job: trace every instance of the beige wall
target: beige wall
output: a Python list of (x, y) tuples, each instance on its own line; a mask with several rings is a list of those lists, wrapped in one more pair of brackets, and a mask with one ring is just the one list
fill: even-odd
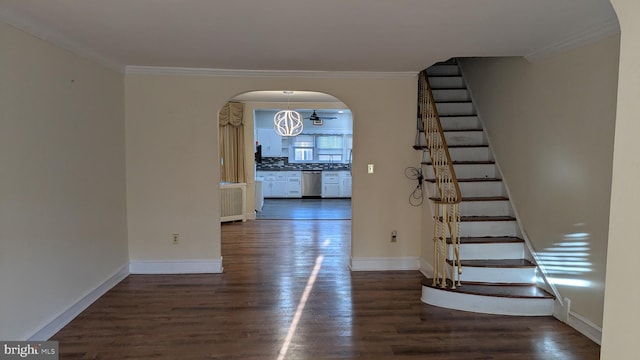
[[(546, 255), (557, 256), (555, 262), (541, 261), (542, 265), (547, 267), (552, 277), (575, 282), (570, 285), (556, 284), (561, 296), (571, 298), (571, 311), (601, 327), (602, 320), (609, 211), (610, 185), (612, 166), (618, 66), (619, 36), (614, 36), (589, 45), (531, 63), (521, 58), (476, 58), (463, 60), (464, 74), (486, 129), (524, 231), (542, 260)], [(561, 246), (578, 242), (588, 244), (568, 257), (570, 246)], [(588, 235), (574, 237), (581, 232)], [(578, 275), (569, 273), (579, 271)]]
[(0, 340), (23, 340), (31, 336), (58, 315), (121, 269), (128, 261), (126, 228), (124, 122), (124, 75), (106, 69), (35, 38), (0, 22), (0, 290)]
[[(328, 93), (342, 100), (353, 112), (354, 123), (352, 252), (355, 258), (419, 257), (420, 251), (420, 209), (409, 205), (408, 196), (414, 185), (403, 173), (405, 166), (417, 166), (418, 157), (412, 148), (415, 132), (416, 77), (344, 78), (186, 76), (129, 74), (126, 80), (127, 177), (129, 239), (131, 260), (215, 260), (220, 258), (220, 232), (218, 200), (218, 183), (217, 114), (220, 107), (233, 95), (254, 90), (310, 90)], [(170, 245), (171, 233), (182, 233), (181, 245)], [(391, 230), (398, 230), (399, 242), (392, 244), (390, 238)], [(366, 169), (368, 163), (375, 163), (376, 172), (368, 176)]]
[(637, 358), (640, 316), (640, 289), (635, 282), (638, 278), (637, 256), (640, 252), (640, 226), (638, 206), (640, 202), (640, 188), (638, 184), (640, 177), (640, 143), (637, 138), (640, 133), (640, 48), (638, 44), (640, 37), (640, 3), (636, 0), (611, 0), (621, 22), (621, 36), (617, 109), (614, 152), (607, 269), (601, 359), (606, 360)]

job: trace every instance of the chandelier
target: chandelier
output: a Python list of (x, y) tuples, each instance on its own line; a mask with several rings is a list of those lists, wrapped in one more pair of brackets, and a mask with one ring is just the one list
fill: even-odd
[[(303, 122), (302, 117), (298, 111), (288, 109), (287, 110), (282, 110), (276, 113), (274, 117), (274, 130), (281, 136), (285, 136), (289, 137), (298, 135), (302, 132), (303, 128)], [(289, 95), (293, 94), (293, 91), (283, 91), (284, 94)], [(289, 109), (289, 100), (288, 102), (288, 107)]]

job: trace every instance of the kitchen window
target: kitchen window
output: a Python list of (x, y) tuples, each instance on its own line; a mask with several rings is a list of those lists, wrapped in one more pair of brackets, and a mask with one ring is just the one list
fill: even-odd
[(344, 135), (340, 134), (334, 135), (321, 135), (298, 135), (292, 143), (289, 162), (305, 162), (328, 163), (343, 163), (347, 162), (349, 153), (351, 146), (351, 135)]

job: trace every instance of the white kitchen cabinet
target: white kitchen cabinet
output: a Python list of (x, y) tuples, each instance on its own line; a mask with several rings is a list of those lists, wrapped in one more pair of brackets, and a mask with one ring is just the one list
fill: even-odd
[(340, 171), (340, 181), (341, 189), (340, 193), (341, 197), (343, 197), (347, 198), (351, 197), (352, 191), (352, 182), (351, 173), (348, 171)]
[(301, 175), (301, 171), (286, 171), (286, 197), (295, 198), (301, 198), (302, 196)]
[(282, 137), (275, 132), (273, 128), (257, 128), (257, 140), (262, 147), (262, 157), (282, 157)]
[(340, 175), (338, 171), (322, 171), (322, 197), (325, 198), (336, 197), (340, 197), (340, 179), (339, 175)]
[(351, 173), (348, 171), (323, 171), (322, 180), (322, 197), (332, 198), (347, 198), (351, 197), (352, 184)]
[(276, 197), (286, 197), (286, 187), (287, 181), (285, 172), (279, 171), (256, 171), (256, 177), (264, 178), (263, 183), (263, 195), (265, 198)]

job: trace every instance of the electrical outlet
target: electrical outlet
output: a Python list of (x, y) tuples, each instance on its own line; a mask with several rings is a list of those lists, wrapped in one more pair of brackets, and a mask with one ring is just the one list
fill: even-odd
[(172, 239), (173, 244), (177, 244), (179, 243), (179, 239), (180, 235), (178, 234), (172, 234), (172, 237), (173, 241)]
[(397, 242), (397, 231), (395, 230), (394, 229), (391, 233), (391, 242)]

